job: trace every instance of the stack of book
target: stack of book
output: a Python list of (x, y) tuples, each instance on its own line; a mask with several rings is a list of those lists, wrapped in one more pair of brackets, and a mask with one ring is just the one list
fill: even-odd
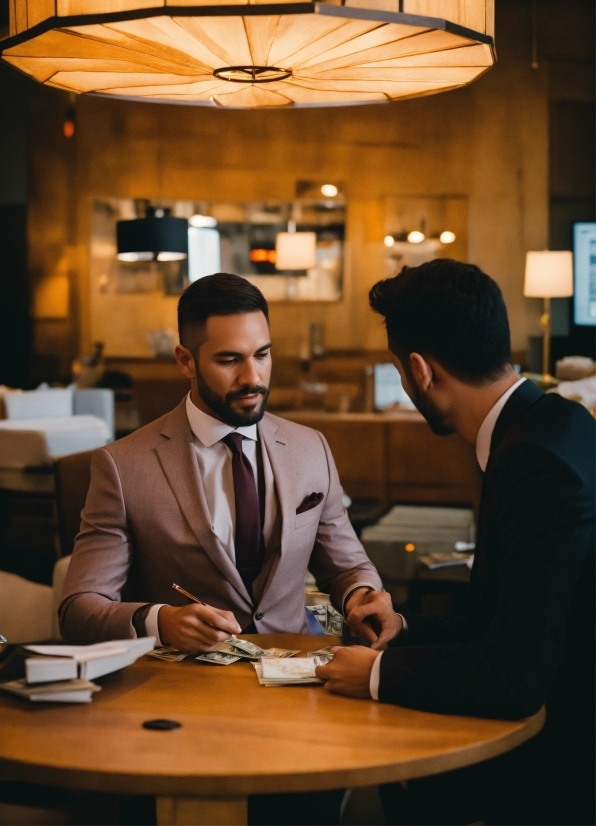
[(91, 701), (92, 695), (101, 689), (92, 680), (121, 669), (133, 663), (136, 659), (152, 650), (155, 643), (155, 637), (113, 641), (86, 646), (50, 645), (33, 645), (17, 647), (0, 665), (0, 691), (34, 702), (71, 702), (86, 703)]

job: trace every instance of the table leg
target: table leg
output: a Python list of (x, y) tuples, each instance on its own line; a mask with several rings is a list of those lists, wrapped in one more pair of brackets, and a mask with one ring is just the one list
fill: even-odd
[(247, 826), (247, 797), (237, 797), (206, 798), (198, 797), (156, 797), (156, 806), (157, 822), (158, 826)]

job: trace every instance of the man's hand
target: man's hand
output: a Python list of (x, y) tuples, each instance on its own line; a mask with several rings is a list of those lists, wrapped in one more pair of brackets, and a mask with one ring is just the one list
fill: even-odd
[(370, 689), (370, 677), (373, 664), (380, 652), (361, 646), (353, 646), (349, 647), (335, 647), (331, 649), (334, 654), (333, 660), (326, 665), (316, 667), (316, 676), (326, 681), (324, 688), (330, 692), (352, 697), (367, 699), (371, 698)]
[[(357, 589), (349, 596), (345, 608), (347, 622), (353, 635), (360, 635), (366, 638), (370, 643), (372, 648), (378, 650), (384, 647), (387, 643), (398, 635), (402, 629), (403, 624), (400, 616), (394, 612), (390, 594), (374, 590)], [(372, 620), (372, 625), (365, 620)]]
[(232, 635), (240, 633), (241, 629), (232, 612), (217, 609), (208, 605), (192, 604), (178, 608), (165, 605), (161, 607), (158, 613), (158, 625), (159, 633), (162, 644), (172, 646), (181, 651), (211, 651)]

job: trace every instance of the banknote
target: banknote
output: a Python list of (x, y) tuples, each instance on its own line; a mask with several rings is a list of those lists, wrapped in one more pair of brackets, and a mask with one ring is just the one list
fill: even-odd
[(325, 633), (332, 635), (342, 635), (344, 621), (342, 615), (334, 608), (329, 604), (326, 605)]
[(216, 649), (218, 651), (251, 660), (256, 659), (260, 659), (264, 656), (280, 658), (286, 658), (295, 656), (301, 650), (290, 650), (279, 648), (261, 649), (261, 654), (251, 654), (228, 642), (224, 642)]
[(163, 661), (170, 662), (179, 662), (189, 656), (189, 652), (182, 652), (170, 646), (161, 646), (148, 653), (150, 656)]
[(325, 629), (326, 620), (327, 614), (327, 605), (310, 605), (306, 606), (307, 610), (312, 614), (319, 623), (324, 631)]
[(331, 661), (334, 655), (331, 651), (331, 646), (327, 646), (327, 647), (308, 653), (308, 657), (309, 657), (315, 660), (317, 665), (324, 665)]
[(262, 657), (265, 653), (263, 649), (251, 642), (237, 638), (233, 635), (230, 639), (226, 640), (226, 643), (239, 651), (254, 657)]
[(214, 651), (201, 654), (195, 657), (195, 660), (219, 665), (230, 665), (240, 660), (242, 658), (220, 651)]
[(316, 677), (315, 671), (316, 663), (312, 658), (287, 659), (271, 658), (264, 658), (257, 662), (252, 663), (260, 684), (264, 686), (305, 685), (320, 685), (323, 681)]

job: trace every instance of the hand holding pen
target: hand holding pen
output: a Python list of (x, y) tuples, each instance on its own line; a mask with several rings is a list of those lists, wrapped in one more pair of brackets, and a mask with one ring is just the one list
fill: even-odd
[(180, 607), (163, 605), (158, 612), (158, 624), (161, 643), (170, 645), (182, 651), (211, 651), (232, 635), (240, 633), (241, 629), (232, 612), (221, 610), (208, 605), (198, 598), (174, 583), (172, 588), (190, 600), (192, 604)]

